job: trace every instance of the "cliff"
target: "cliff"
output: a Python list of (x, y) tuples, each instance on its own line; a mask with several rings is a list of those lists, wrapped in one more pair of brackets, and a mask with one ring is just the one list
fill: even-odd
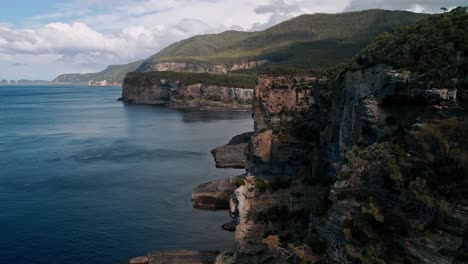
[[(468, 14), (465, 8), (457, 8), (451, 12), (433, 17), (380, 38), (356, 57), (356, 61), (334, 76), (261, 76), (253, 92), (254, 132), (247, 141), (243, 135), (246, 172), (236, 183), (238, 187), (231, 196), (229, 215), (232, 219), (230, 229), (235, 225), (236, 250), (218, 255), (216, 263), (449, 263), (468, 263), (468, 111), (467, 107), (468, 75), (467, 32)], [(446, 47), (434, 50), (434, 45)]]
[[(121, 100), (127, 102), (139, 104), (159, 104), (166, 105), (172, 108), (187, 109), (250, 109), (253, 96), (253, 89), (248, 87), (256, 81), (248, 76), (215, 76), (207, 74), (199, 74), (177, 73), (172, 72), (164, 73), (158, 73), (142, 74), (136, 73), (128, 74), (124, 81)], [(241, 87), (228, 86), (231, 84), (241, 86)]]
[[(421, 82), (419, 74), (397, 71), (387, 65), (378, 65), (373, 67), (355, 71), (348, 71), (342, 74), (334, 91), (322, 90), (320, 86), (306, 85), (297, 78), (285, 77), (261, 78), (255, 90), (254, 102), (256, 131), (251, 140), (247, 170), (249, 175), (233, 197), (231, 212), (237, 225), (238, 263), (280, 263), (319, 259), (338, 263), (413, 262), (422, 263), (454, 263), (464, 260), (467, 242), (465, 236), (468, 229), (468, 202), (466, 194), (466, 163), (468, 126), (464, 123), (468, 116), (463, 107), (465, 102), (456, 95), (468, 87), (431, 89), (428, 82)], [(447, 149), (439, 153), (438, 144), (443, 144)], [(268, 243), (276, 241), (273, 247)]]

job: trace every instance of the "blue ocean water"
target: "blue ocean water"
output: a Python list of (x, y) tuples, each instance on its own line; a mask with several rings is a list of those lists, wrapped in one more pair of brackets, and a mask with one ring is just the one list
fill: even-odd
[(240, 170), (220, 170), (216, 168), (209, 152), (214, 147), (225, 143), (234, 135), (248, 131), (253, 127), (249, 112), (183, 112), (152, 106), (127, 105), (116, 101), (122, 91), (119, 87), (105, 88), (57, 86), (0, 86), (0, 263), (30, 264), (125, 263), (128, 258), (144, 254), (149, 251), (183, 249), (217, 249), (230, 248), (233, 244), (233, 234), (220, 230), (220, 225), (229, 220), (226, 212), (199, 211), (192, 208), (190, 200), (191, 191), (199, 183), (240, 173)]

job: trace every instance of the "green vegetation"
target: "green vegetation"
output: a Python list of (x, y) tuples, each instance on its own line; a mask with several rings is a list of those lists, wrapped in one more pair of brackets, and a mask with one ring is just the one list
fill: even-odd
[[(215, 74), (203, 73), (181, 72), (156, 72), (140, 73), (132, 72), (127, 75), (127, 81), (130, 82), (135, 77), (145, 76), (151, 78), (160, 79), (164, 79), (172, 81), (178, 81), (185, 85), (190, 85), (200, 83), (208, 85), (212, 85), (229, 87), (242, 88), (249, 88), (254, 89), (257, 83), (257, 78), (251, 75), (229, 74)], [(140, 78), (136, 78), (137, 81)]]
[(401, 25), (413, 24), (426, 15), (398, 11), (368, 10), (367, 11), (336, 14), (325, 14), (303, 15), (277, 25), (264, 31), (248, 33), (234, 31), (230, 31), (215, 35), (198, 36), (182, 41), (170, 46), (147, 60), (144, 64), (153, 64), (161, 62), (189, 62), (199, 64), (221, 64), (230, 65), (236, 63), (261, 59), (266, 59), (270, 61), (284, 64), (308, 67), (332, 65), (342, 62), (347, 61), (370, 42), (380, 33), (391, 30), (395, 27)]
[(86, 83), (92, 80), (99, 81), (106, 80), (114, 82), (122, 82), (128, 72), (136, 71), (143, 61), (139, 61), (131, 63), (124, 65), (113, 65), (109, 66), (104, 70), (100, 72), (96, 73), (78, 74), (64, 74), (57, 77), (53, 82), (66, 83)]
[(445, 196), (459, 196), (463, 197), (463, 189), (452, 189), (454, 184), (460, 184), (468, 180), (468, 125), (459, 120), (452, 118), (452, 119), (443, 120), (439, 124), (429, 125), (416, 135), (416, 141), (418, 145), (418, 153), (422, 158), (426, 160), (429, 166), (418, 174), (425, 180), (429, 186), (433, 186), (438, 188), (440, 193)]
[[(462, 199), (467, 196), (468, 170), (468, 125), (462, 120), (453, 118), (426, 125), (413, 135), (412, 144), (404, 146), (392, 143), (381, 143), (367, 148), (354, 155), (350, 155), (349, 163), (344, 176), (339, 176), (351, 186), (339, 193), (339, 199), (352, 199), (360, 204), (360, 212), (344, 220), (342, 224), (342, 230), (348, 242), (347, 253), (354, 258), (364, 263), (375, 263), (385, 259), (398, 263), (412, 260), (400, 243), (391, 239), (396, 234), (406, 234), (410, 232), (421, 233), (449, 220), (453, 210), (452, 205), (454, 201)], [(467, 256), (455, 251), (441, 249), (440, 254), (451, 256), (462, 259)], [(382, 204), (382, 197), (392, 197), (390, 204), (388, 199)], [(360, 172), (349, 175), (349, 171)]]
[(290, 178), (285, 179), (277, 177), (270, 181), (257, 177), (255, 179), (255, 185), (256, 189), (259, 193), (263, 193), (267, 191), (268, 190), (272, 192), (274, 192), (277, 190), (282, 189), (286, 189), (290, 187), (292, 183), (292, 179)]
[(264, 212), (260, 211), (257, 212), (253, 210), (249, 211), (246, 217), (247, 221), (251, 221), (256, 224), (265, 223), (278, 223), (282, 224), (293, 223), (298, 223), (307, 224), (309, 219), (309, 212), (306, 210), (300, 210), (292, 212), (290, 211), (288, 206), (273, 206)]
[(331, 189), (328, 189), (322, 193), (317, 194), (317, 195), (319, 198), (319, 200), (316, 205), (314, 209), (315, 216), (322, 216), (326, 215), (327, 212), (332, 203), (329, 198), (330, 190)]
[(238, 187), (245, 185), (245, 180), (241, 178), (240, 178), (235, 181), (235, 185)]
[[(266, 30), (258, 32), (247, 32), (229, 31), (219, 34), (196, 36), (173, 44), (145, 60), (126, 65), (112, 67), (111, 71), (107, 70), (100, 73), (81, 75), (63, 75), (59, 79), (78, 80), (83, 81), (107, 79), (111, 81), (121, 81), (126, 73), (133, 71), (143, 72), (152, 71), (155, 64), (169, 62), (182, 62), (196, 65), (202, 68), (207, 68), (217, 65), (225, 65), (228, 71), (233, 64), (261, 60), (266, 60), (275, 65), (285, 65), (300, 72), (306, 72), (311, 68), (315, 69), (343, 63), (351, 62), (353, 56), (372, 41), (377, 36), (383, 32), (389, 31), (399, 26), (413, 24), (428, 15), (400, 11), (368, 10), (367, 11), (333, 14), (323, 14), (303, 15), (287, 21)], [(243, 73), (253, 74), (258, 73), (254, 69)]]
[(326, 249), (326, 245), (325, 241), (321, 240), (317, 238), (311, 238), (307, 239), (305, 244), (311, 249), (312, 253), (319, 256), (325, 254)]
[(374, 43), (360, 53), (356, 58), (357, 63), (364, 66), (368, 66), (381, 63), (388, 64), (401, 69), (407, 69), (427, 74), (428, 79), (432, 81), (431, 85), (438, 87), (449, 85), (452, 79), (458, 78), (461, 83), (468, 74), (468, 31), (468, 13), (466, 8), (460, 7), (446, 13), (432, 16), (419, 22), (415, 25), (403, 27), (392, 33), (385, 33), (378, 37)]

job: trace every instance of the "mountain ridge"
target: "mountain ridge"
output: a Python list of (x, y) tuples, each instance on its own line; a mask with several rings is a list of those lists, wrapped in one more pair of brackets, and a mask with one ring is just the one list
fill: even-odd
[(224, 73), (231, 72), (235, 69), (248, 70), (262, 65), (257, 65), (256, 61), (267, 61), (272, 64), (278, 64), (292, 66), (300, 68), (319, 67), (325, 67), (348, 61), (380, 34), (394, 29), (400, 26), (412, 24), (429, 15), (402, 11), (393, 11), (373, 9), (364, 11), (333, 14), (306, 14), (293, 18), (262, 31), (251, 32), (233, 31), (227, 31), (217, 34), (198, 35), (172, 44), (146, 59), (123, 65), (115, 65), (98, 73), (80, 74), (63, 74), (56, 78), (53, 82), (86, 82), (92, 80), (122, 81), (126, 73), (134, 71), (141, 72), (159, 71), (163, 70)]

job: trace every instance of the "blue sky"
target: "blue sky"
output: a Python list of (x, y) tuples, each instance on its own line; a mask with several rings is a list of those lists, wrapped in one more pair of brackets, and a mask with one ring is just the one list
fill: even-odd
[(12, 0), (2, 4), (0, 12), (0, 79), (52, 79), (61, 73), (83, 73), (103, 70), (107, 65), (127, 63), (146, 58), (172, 43), (198, 34), (217, 33), (231, 29), (250, 31), (261, 30), (296, 16), (308, 13), (332, 13), (373, 8), (408, 10), (416, 12), (439, 12), (441, 6), (450, 7), (461, 5), (468, 5), (468, 0), (61, 0)]
[(43, 14), (47, 12), (58, 4), (64, 1), (54, 0), (14, 0), (12, 1), (8, 1), (8, 4), (2, 4), (1, 16), (0, 17), (1, 22), (5, 22), (20, 26), (23, 24), (26, 19)]

